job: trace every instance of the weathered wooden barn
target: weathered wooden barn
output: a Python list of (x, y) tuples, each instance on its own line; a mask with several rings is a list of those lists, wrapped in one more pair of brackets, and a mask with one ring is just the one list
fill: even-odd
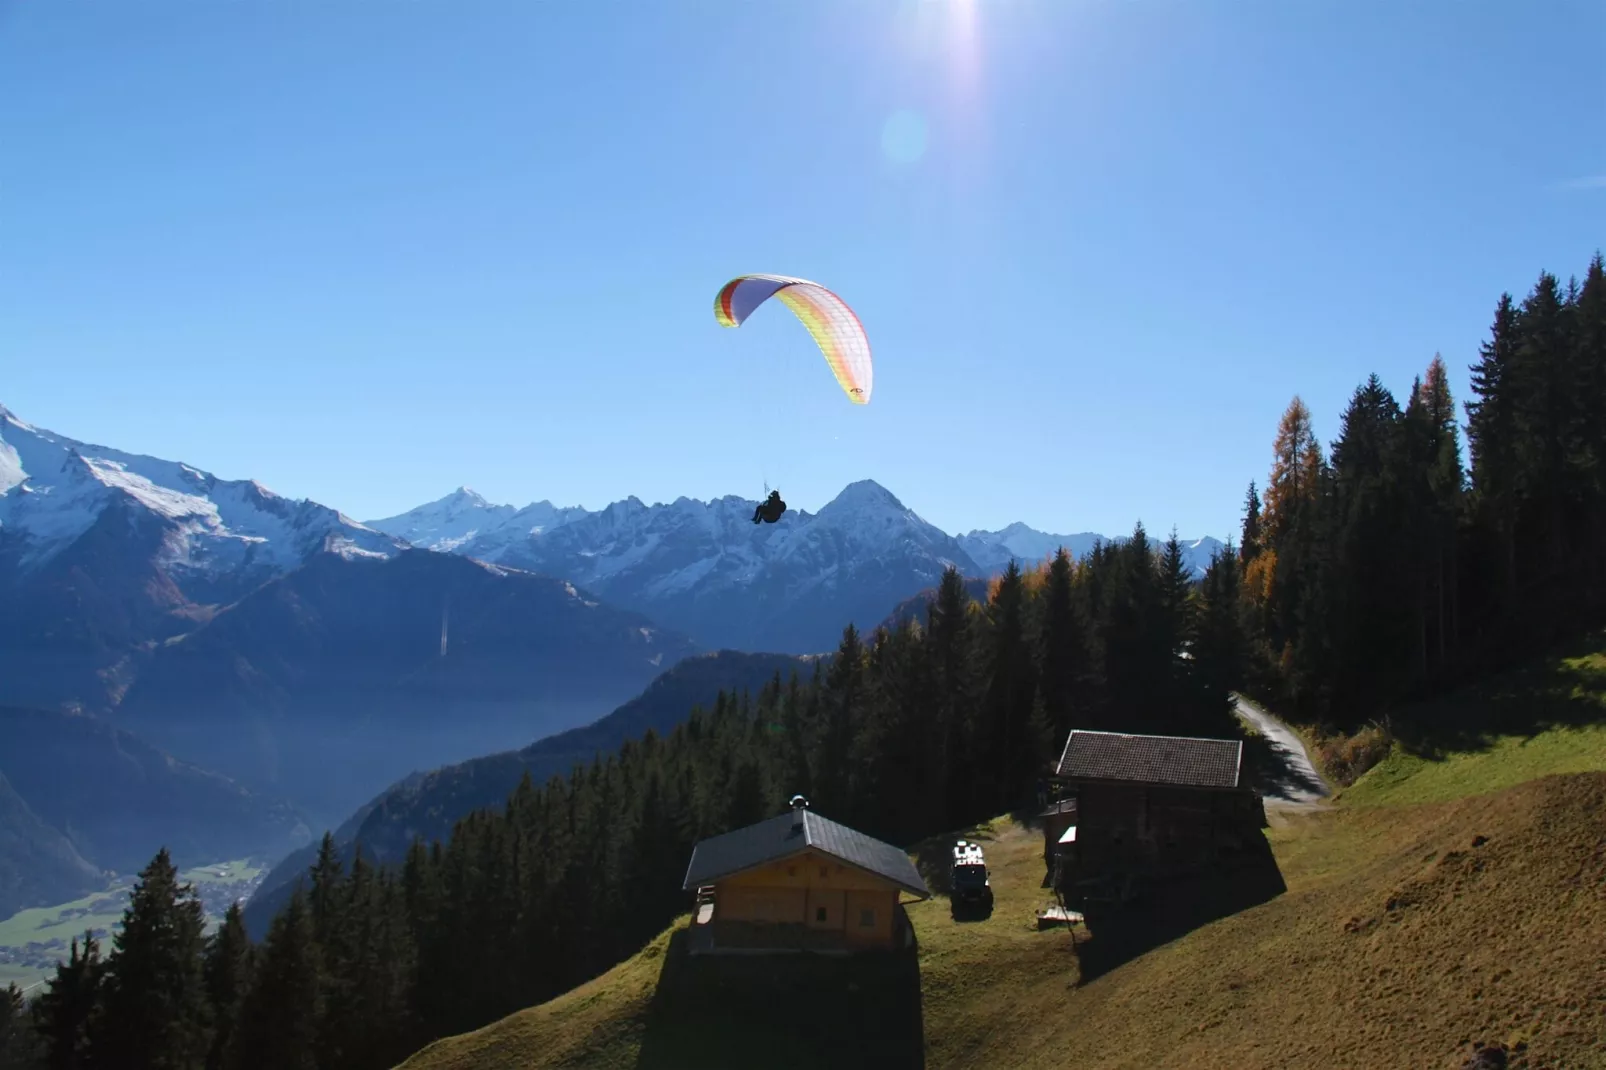
[(1050, 786), (1056, 800), (1043, 812), (1044, 854), (1053, 884), (1068, 893), (1109, 882), (1123, 883), (1200, 871), (1245, 852), (1267, 823), (1260, 795), (1243, 783), (1242, 741), (1073, 730), (1068, 737)]
[(697, 892), (697, 907), (688, 943), (691, 954), (727, 954), (806, 951), (835, 954), (909, 946), (914, 936), (900, 899), (906, 893), (916, 900), (930, 898), (930, 891), (906, 852), (812, 812), (799, 797), (787, 813), (697, 843), (682, 888)]

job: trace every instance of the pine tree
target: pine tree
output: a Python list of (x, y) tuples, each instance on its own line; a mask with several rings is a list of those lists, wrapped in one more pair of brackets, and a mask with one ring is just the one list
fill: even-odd
[(298, 887), (271, 925), (258, 956), (251, 986), (245, 997), (228, 1059), (235, 1070), (319, 1070), (317, 1059), (318, 1024), (321, 1015), (319, 951), (306, 895)]
[(1043, 604), (1038, 659), (1042, 707), (1053, 739), (1062, 743), (1071, 729), (1096, 717), (1092, 682), (1093, 656), (1090, 646), (1089, 623), (1075, 587), (1075, 570), (1068, 551), (1060, 547), (1049, 565), (1042, 595)]
[(968, 759), (975, 733), (974, 714), (980, 690), (976, 669), (976, 636), (971, 608), (972, 600), (958, 571), (951, 567), (944, 571), (935, 599), (928, 606), (927, 645), (933, 687), (932, 728), (937, 745), (942, 778), (938, 794), (945, 804), (944, 824), (951, 828), (974, 819), (979, 800), (974, 797)]
[(985, 729), (977, 757), (984, 805), (989, 812), (1012, 809), (1026, 803), (1040, 765), (1045, 759), (1032, 735), (1031, 721), (1037, 689), (1034, 659), (1026, 631), (1026, 590), (1020, 569), (1012, 558), (995, 584), (987, 609), (990, 677), (983, 708)]
[(244, 924), (241, 904), (237, 901), (229, 906), (222, 923), (207, 942), (203, 970), (204, 981), (213, 1024), (211, 1044), (205, 1063), (207, 1070), (225, 1070), (225, 1058), (238, 1022), (243, 1000), (250, 986), (254, 950)]
[(210, 1045), (210, 1011), (202, 968), (205, 924), (204, 908), (190, 885), (182, 883), (167, 851), (164, 847), (139, 875), (106, 963), (100, 1014), (90, 1033), (90, 1047), (97, 1070), (198, 1070), (204, 1065)]
[(931, 722), (932, 692), (919, 625), (907, 619), (892, 631), (878, 630), (870, 661), (870, 692), (858, 745), (857, 765), (862, 771), (862, 793), (876, 802), (865, 830), (896, 843), (908, 842), (925, 830), (941, 770), (937, 762)]
[(29, 1018), (28, 1009), (23, 992), (14, 982), (0, 992), (0, 1070), (37, 1070), (44, 1065), (44, 1050)]
[(1531, 294), (1522, 302), (1514, 377), (1511, 382), (1516, 439), (1518, 493), (1535, 537), (1533, 545), (1536, 574), (1558, 580), (1565, 572), (1568, 556), (1566, 521), (1566, 477), (1570, 459), (1577, 451), (1581, 434), (1569, 335), (1571, 310), (1555, 275), (1543, 271)]
[(1188, 649), (1193, 639), (1195, 604), (1192, 597), (1193, 581), (1180, 541), (1174, 528), (1162, 549), (1157, 567), (1159, 601), (1155, 621), (1156, 647), (1165, 654), (1166, 675), (1161, 716), (1175, 734), (1189, 734), (1200, 721), (1203, 703), (1198, 689), (1192, 652)]
[(1606, 611), (1606, 554), (1597, 551), (1606, 544), (1606, 261), (1598, 250), (1590, 262), (1575, 308), (1576, 329), (1574, 340), (1581, 422), (1585, 430), (1575, 481), (1582, 504), (1584, 544), (1597, 550), (1584, 553), (1586, 589), (1592, 614), (1598, 616)]
[(1167, 592), (1162, 590), (1156, 555), (1142, 523), (1137, 523), (1131, 536), (1115, 550), (1105, 567), (1110, 574), (1104, 592), (1105, 677), (1111, 716), (1107, 722), (1094, 727), (1123, 731), (1138, 731), (1141, 724), (1168, 724), (1173, 716), (1174, 661), (1178, 652), (1173, 648), (1174, 634), (1166, 618)]
[(99, 943), (91, 931), (85, 931), (81, 944), (76, 937), (71, 943), (68, 961), (58, 964), (45, 992), (33, 1005), (35, 1028), (45, 1041), (45, 1064), (49, 1070), (87, 1070), (91, 1068), (89, 1038), (97, 1016), (105, 967), (100, 955)]
[(817, 744), (810, 762), (818, 798), (810, 801), (823, 811), (842, 815), (842, 819), (852, 822), (859, 809), (851, 790), (856, 712), (867, 695), (867, 654), (857, 629), (850, 623), (844, 630), (837, 650), (827, 670), (820, 708)]
[(1409, 567), (1415, 572), (1417, 597), (1416, 681), (1419, 686), (1428, 682), (1448, 664), (1456, 648), (1458, 596), (1458, 550), (1465, 478), (1461, 463), (1456, 412), (1443, 360), (1436, 354), (1423, 380), (1415, 385), (1405, 415), (1407, 450), (1404, 496), (1413, 551)]
[(338, 922), (340, 889), (343, 866), (331, 832), (326, 831), (320, 843), (319, 853), (310, 871), (311, 887), (307, 901), (316, 941), (321, 945), (329, 943), (331, 934)]
[(1396, 400), (1375, 374), (1356, 390), (1342, 418), (1341, 432), (1332, 449), (1333, 494), (1330, 513), (1333, 523), (1329, 541), (1335, 570), (1330, 587), (1334, 597), (1332, 682), (1334, 702), (1359, 713), (1374, 709), (1388, 693), (1396, 693), (1404, 668), (1402, 652), (1414, 650), (1412, 620), (1415, 598), (1401, 595), (1411, 591), (1413, 544), (1405, 479), (1409, 461), (1402, 414)]
[(1483, 525), (1495, 540), (1499, 582), (1498, 593), (1499, 604), (1509, 606), (1515, 601), (1517, 583), (1515, 538), (1518, 486), (1516, 451), (1517, 432), (1511, 383), (1518, 344), (1518, 314), (1510, 293), (1500, 295), (1488, 341), (1481, 344), (1479, 361), (1472, 366), (1471, 381), (1472, 398), (1464, 406), (1468, 419), (1467, 433), (1471, 463), (1475, 506)]
[(1232, 693), (1244, 686), (1248, 657), (1248, 645), (1243, 626), (1243, 614), (1240, 602), (1238, 569), (1240, 558), (1230, 547), (1214, 554), (1198, 590), (1191, 648), (1201, 707), (1201, 734), (1208, 736), (1231, 732), (1233, 723)]
[(1255, 482), (1251, 481), (1246, 495), (1241, 533), (1240, 558), (1242, 564), (1246, 566), (1255, 560), (1261, 550), (1261, 504)]

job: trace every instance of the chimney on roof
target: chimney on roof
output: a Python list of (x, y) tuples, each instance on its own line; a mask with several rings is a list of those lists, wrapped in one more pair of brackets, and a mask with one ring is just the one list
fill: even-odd
[(802, 794), (795, 794), (791, 799), (789, 804), (793, 815), (792, 827), (794, 831), (801, 831), (804, 826), (804, 813), (808, 807), (808, 800)]

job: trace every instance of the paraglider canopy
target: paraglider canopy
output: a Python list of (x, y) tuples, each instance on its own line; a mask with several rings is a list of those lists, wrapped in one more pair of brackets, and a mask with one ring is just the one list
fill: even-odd
[(715, 301), (716, 320), (724, 327), (738, 327), (764, 302), (774, 295), (789, 308), (809, 332), (820, 349), (840, 386), (855, 404), (868, 404), (873, 386), (873, 370), (868, 339), (856, 315), (837, 295), (819, 284), (804, 279), (778, 275), (756, 274), (736, 277), (720, 289)]

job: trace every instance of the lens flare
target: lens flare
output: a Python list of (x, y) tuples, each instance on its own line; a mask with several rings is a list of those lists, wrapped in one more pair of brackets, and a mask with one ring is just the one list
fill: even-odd
[(881, 140), (884, 154), (892, 161), (905, 164), (917, 162), (925, 153), (927, 137), (926, 122), (919, 113), (907, 110), (900, 110), (889, 116), (883, 126)]

